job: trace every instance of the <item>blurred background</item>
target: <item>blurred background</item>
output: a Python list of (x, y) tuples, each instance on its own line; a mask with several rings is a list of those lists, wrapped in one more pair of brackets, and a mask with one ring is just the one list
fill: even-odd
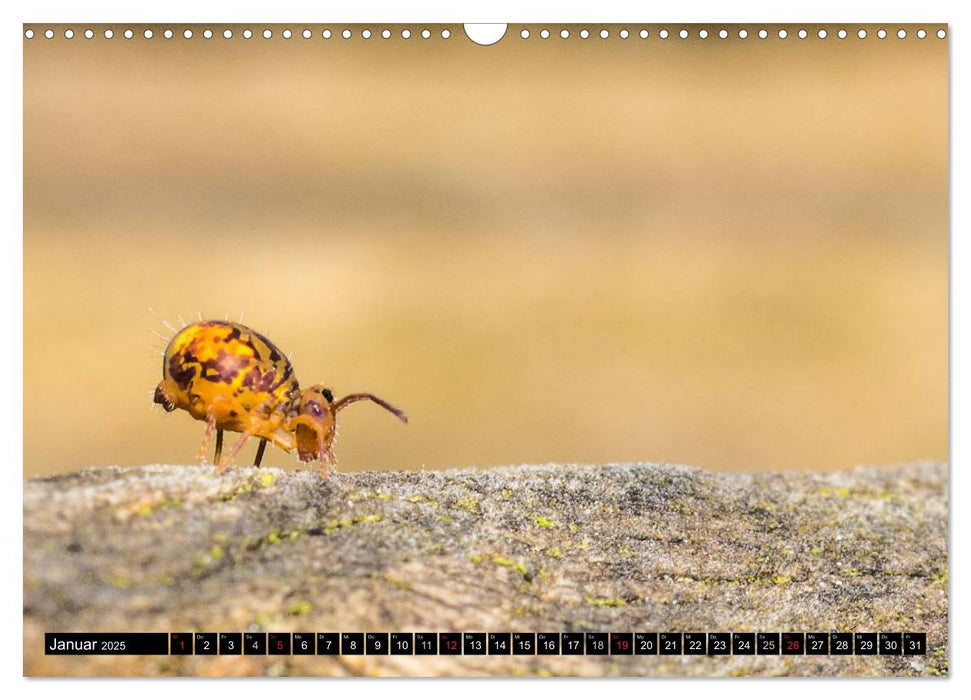
[[(725, 470), (824, 469), (947, 457), (947, 42), (935, 38), (858, 38), (789, 39), (701, 39), (651, 38), (594, 38), (570, 36), (522, 39), (517, 25), (494, 47), (476, 47), (458, 27), (412, 39), (351, 36), (301, 38), (298, 24), (291, 39), (234, 36), (184, 40), (174, 24), (175, 38), (114, 37), (24, 40), (24, 452), (26, 477), (110, 464), (192, 463), (205, 424), (152, 406), (151, 390), (161, 378), (164, 325), (197, 318), (240, 318), (290, 353), (302, 386), (324, 380), (339, 394), (369, 390), (407, 410), (409, 426), (367, 403), (342, 411), (336, 451), (342, 470), (480, 466), (552, 462), (669, 461)], [(296, 458), (271, 448), (263, 464), (296, 466)]]

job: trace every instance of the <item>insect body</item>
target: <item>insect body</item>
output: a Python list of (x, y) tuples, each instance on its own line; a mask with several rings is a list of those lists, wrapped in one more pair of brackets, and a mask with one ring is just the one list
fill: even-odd
[[(163, 378), (155, 390), (154, 401), (170, 412), (181, 408), (208, 425), (198, 454), (201, 461), (205, 460), (213, 432), (216, 436), (215, 462), (221, 473), (250, 437), (260, 437), (261, 441), (255, 462), (259, 466), (267, 441), (288, 452), (296, 449), (302, 462), (319, 460), (322, 477), (327, 478), (328, 466), (336, 464), (331, 448), (335, 435), (337, 412), (356, 401), (369, 400), (379, 404), (407, 423), (405, 413), (386, 402), (368, 393), (352, 394), (335, 401), (331, 390), (320, 384), (301, 390), (291, 364), (282, 351), (267, 338), (241, 324), (224, 321), (201, 321), (184, 327), (172, 338), (164, 354)], [(222, 453), (223, 430), (242, 433), (240, 437), (223, 458)]]

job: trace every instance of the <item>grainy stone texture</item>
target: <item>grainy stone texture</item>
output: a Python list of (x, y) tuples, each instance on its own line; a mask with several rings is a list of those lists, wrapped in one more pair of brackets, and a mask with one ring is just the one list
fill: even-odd
[[(24, 670), (29, 675), (815, 675), (935, 675), (947, 673), (947, 466), (925, 462), (837, 473), (729, 475), (667, 464), (558, 465), (430, 472), (366, 472), (336, 475), (325, 482), (314, 472), (237, 468), (217, 477), (210, 467), (172, 466), (96, 469), (26, 482), (24, 494)], [(44, 631), (926, 631), (930, 650), (924, 657), (669, 657), (570, 656), (452, 657), (417, 656), (57, 657), (42, 654)]]

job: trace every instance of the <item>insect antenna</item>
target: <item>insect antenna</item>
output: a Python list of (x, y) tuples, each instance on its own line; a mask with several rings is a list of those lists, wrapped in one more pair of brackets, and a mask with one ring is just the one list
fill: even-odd
[(408, 423), (408, 418), (404, 412), (391, 404), (369, 393), (358, 393), (345, 396), (334, 403), (333, 407), (335, 414), (347, 406), (353, 403), (364, 400), (369, 400), (381, 406), (396, 416), (404, 423)]

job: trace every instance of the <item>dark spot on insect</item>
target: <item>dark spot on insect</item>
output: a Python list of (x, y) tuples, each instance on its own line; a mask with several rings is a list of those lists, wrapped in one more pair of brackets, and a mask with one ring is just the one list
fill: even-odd
[(253, 336), (270, 350), (269, 361), (275, 364), (283, 358), (282, 352), (277, 348), (273, 342), (261, 334), (254, 331)]
[(274, 384), (274, 372), (269, 372), (263, 375), (258, 367), (254, 367), (245, 374), (241, 383), (242, 387), (250, 389), (254, 391), (266, 392), (270, 391)]
[(328, 401), (332, 403), (334, 398), (331, 390), (327, 388), (322, 390), (323, 397)]
[(308, 401), (307, 406), (312, 414), (316, 417), (323, 416), (324, 412), (321, 406), (318, 402), (314, 401)]
[(233, 327), (225, 339), (227, 343), (232, 340), (241, 338), (241, 332), (237, 327)]
[(203, 367), (201, 378), (213, 382), (222, 382), (231, 384), (239, 372), (249, 364), (249, 357), (231, 355), (221, 348), (216, 358), (208, 359), (201, 363)]
[(67, 545), (66, 549), (70, 552), (77, 553), (82, 551), (82, 545), (78, 542), (74, 541)]
[(286, 383), (290, 375), (285, 371), (271, 386), (269, 389), (270, 392), (274, 392), (281, 386)]
[[(170, 358), (168, 368), (169, 374), (175, 383), (182, 388), (187, 389), (196, 374), (196, 367), (192, 366), (185, 366), (182, 362), (182, 357), (176, 353)], [(188, 360), (189, 355), (185, 355)]]
[(233, 410), (231, 410), (229, 414), (231, 418), (232, 416), (234, 419), (238, 415), (237, 411)]

